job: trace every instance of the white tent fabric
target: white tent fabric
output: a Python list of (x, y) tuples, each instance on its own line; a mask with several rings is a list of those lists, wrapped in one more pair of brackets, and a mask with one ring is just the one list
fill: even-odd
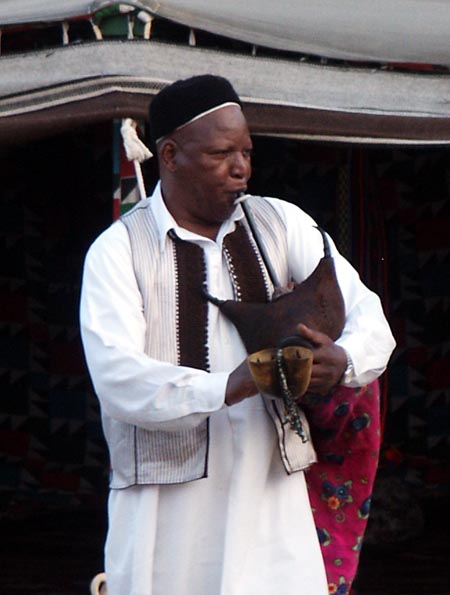
[[(257, 117), (250, 118), (256, 129), (264, 133), (320, 140), (338, 140), (348, 142), (422, 144), (450, 142), (450, 105), (448, 101), (450, 75), (433, 76), (354, 68), (342, 68), (313, 65), (295, 60), (255, 57), (155, 42), (137, 41), (102, 41), (37, 52), (5, 56), (0, 59), (0, 126), (20, 118), (33, 117), (33, 123), (65, 105), (64, 119), (72, 118), (76, 110), (83, 113), (87, 109), (79, 106), (97, 99), (105, 103), (114, 95), (127, 95), (128, 106), (132, 107), (141, 96), (147, 106), (150, 98), (164, 85), (174, 80), (196, 74), (212, 72), (230, 78), (251, 113), (257, 110)], [(285, 111), (287, 120), (279, 119), (273, 109)]]
[[(450, 0), (277, 0), (226, 0), (141, 0), (125, 2), (146, 9), (155, 14), (192, 27), (262, 46), (340, 59), (392, 62), (414, 62), (445, 65), (450, 65)], [(25, 23), (60, 20), (78, 15), (87, 14), (116, 3), (108, 0), (0, 0), (0, 26)]]
[[(86, 89), (91, 93), (107, 93), (112, 80), (117, 86), (140, 92), (148, 85), (150, 92), (174, 80), (197, 74), (212, 72), (230, 78), (244, 102), (386, 116), (414, 116), (424, 118), (450, 117), (450, 107), (447, 100), (450, 81), (449, 75), (436, 76), (396, 73), (387, 71), (329, 67), (293, 61), (246, 56), (196, 48), (150, 42), (103, 41), (65, 47), (49, 52), (36, 52), (6, 56), (0, 59), (0, 113), (3, 117), (50, 107), (57, 102), (68, 103), (69, 88), (62, 94), (57, 90), (61, 85), (70, 84), (70, 88), (80, 90), (82, 97)], [(26, 94), (33, 92), (30, 101), (26, 101)]]

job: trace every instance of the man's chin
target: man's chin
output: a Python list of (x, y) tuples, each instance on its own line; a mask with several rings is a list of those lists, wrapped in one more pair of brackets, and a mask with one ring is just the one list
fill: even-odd
[(228, 220), (233, 214), (237, 206), (230, 202), (223, 205), (220, 209), (216, 209), (212, 215), (212, 219), (215, 223), (219, 223), (221, 224)]

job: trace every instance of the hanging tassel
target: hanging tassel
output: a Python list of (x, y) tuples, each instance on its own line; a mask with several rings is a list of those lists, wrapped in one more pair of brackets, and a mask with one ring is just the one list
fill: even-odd
[(142, 200), (147, 197), (141, 168), (140, 164), (154, 155), (152, 153), (148, 148), (139, 138), (136, 131), (137, 123), (130, 118), (122, 120), (121, 132), (125, 151), (128, 160), (133, 162), (138, 183), (139, 191)]
[(103, 36), (100, 27), (91, 19), (90, 21), (96, 40), (99, 41), (103, 40)]
[(188, 42), (190, 47), (195, 47), (196, 45), (196, 38), (195, 31), (192, 29), (190, 29)]
[(138, 19), (142, 21), (144, 24), (143, 38), (147, 40), (149, 40), (151, 36), (151, 34), (153, 19), (152, 15), (144, 11), (140, 11), (137, 15)]
[(127, 4), (119, 4), (118, 9), (119, 7), (119, 13), (124, 14), (130, 13), (134, 11), (135, 9), (135, 7)]
[(123, 139), (124, 146), (128, 160), (133, 161), (137, 161), (141, 163), (154, 155), (152, 153), (148, 148), (139, 138), (136, 131), (137, 123), (130, 118), (122, 120), (121, 132)]
[(69, 45), (70, 40), (69, 37), (69, 23), (66, 21), (65, 20), (62, 24), (62, 42), (64, 46)]

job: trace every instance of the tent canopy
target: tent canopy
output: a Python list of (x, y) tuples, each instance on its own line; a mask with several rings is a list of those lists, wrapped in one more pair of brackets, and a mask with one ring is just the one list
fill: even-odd
[[(358, 65), (328, 65), (303, 62), (296, 53), (271, 58), (234, 51), (222, 51), (147, 40), (124, 40), (83, 43), (25, 53), (14, 53), (0, 57), (0, 137), (3, 142), (17, 142), (34, 135), (48, 134), (91, 122), (123, 117), (146, 118), (151, 97), (165, 84), (194, 74), (210, 72), (223, 75), (231, 80), (245, 103), (247, 116), (253, 132), (295, 138), (371, 143), (438, 144), (450, 143), (450, 104), (448, 96), (450, 77), (449, 73), (405, 73)], [(223, 5), (216, 0), (173, 0), (157, 2), (143, 0), (129, 3), (186, 24), (243, 37), (248, 34), (254, 42), (272, 44), (280, 50), (292, 40), (298, 49), (310, 37), (317, 41), (330, 24), (339, 32), (336, 6), (348, 12), (348, 19), (359, 16), (365, 28), (347, 32), (339, 54), (345, 56), (351, 44), (358, 44), (363, 55), (371, 39), (365, 30), (378, 28), (370, 12), (371, 1), (359, 0), (357, 9), (354, 0), (336, 2), (319, 0), (313, 5), (317, 13), (313, 33), (303, 31), (307, 17), (312, 19), (308, 2), (283, 0), (275, 5), (264, 0), (250, 0), (243, 4), (232, 0)], [(0, 22), (4, 24), (46, 22), (89, 14), (116, 3), (106, 1), (0, 0)], [(415, 8), (414, 15), (426, 13), (420, 29), (428, 31), (438, 13), (441, 17), (426, 48), (433, 48), (441, 27), (449, 22), (450, 10), (440, 11), (450, 1), (410, 0), (388, 0), (393, 7)], [(392, 32), (394, 27), (412, 26), (412, 19), (394, 18), (391, 24), (378, 31), (378, 47), (384, 51), (384, 32)], [(435, 45), (445, 54), (450, 48), (447, 41)], [(415, 48), (421, 46), (420, 38), (412, 36)], [(331, 39), (324, 35), (329, 51)], [(393, 15), (386, 6), (384, 16)], [(384, 13), (377, 2), (377, 13)]]
[(244, 101), (252, 132), (324, 140), (337, 140), (349, 142), (400, 142), (408, 144), (450, 143), (450, 104), (448, 100), (449, 75), (433, 76), (370, 70), (336, 68), (285, 60), (252, 57), (154, 42), (103, 41), (65, 47), (49, 51), (7, 56), (0, 59), (0, 131), (4, 139), (19, 140), (23, 131), (32, 129), (50, 132), (56, 127), (61, 129), (92, 121), (126, 116), (146, 118), (151, 97), (168, 82), (195, 74), (211, 72), (225, 76), (231, 80)]
[[(228, 0), (224, 3), (220, 0), (138, 0), (125, 3), (145, 9), (156, 15), (196, 28), (254, 44), (282, 50), (288, 50), (340, 59), (363, 60), (386, 62), (414, 62), (450, 65), (450, 45), (448, 41), (450, 26), (450, 0), (323, 0), (279, 0), (275, 2), (271, 0)], [(0, 0), (0, 26), (24, 23), (48, 22), (88, 14), (118, 3), (110, 0), (18, 0)]]

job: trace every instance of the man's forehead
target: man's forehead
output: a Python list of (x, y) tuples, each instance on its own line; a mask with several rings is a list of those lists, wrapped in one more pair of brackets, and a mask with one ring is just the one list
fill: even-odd
[(194, 144), (203, 148), (213, 148), (219, 144), (242, 142), (247, 144), (251, 144), (250, 135), (245, 117), (239, 106), (228, 106), (228, 107), (217, 111), (184, 126), (169, 136), (182, 144)]

